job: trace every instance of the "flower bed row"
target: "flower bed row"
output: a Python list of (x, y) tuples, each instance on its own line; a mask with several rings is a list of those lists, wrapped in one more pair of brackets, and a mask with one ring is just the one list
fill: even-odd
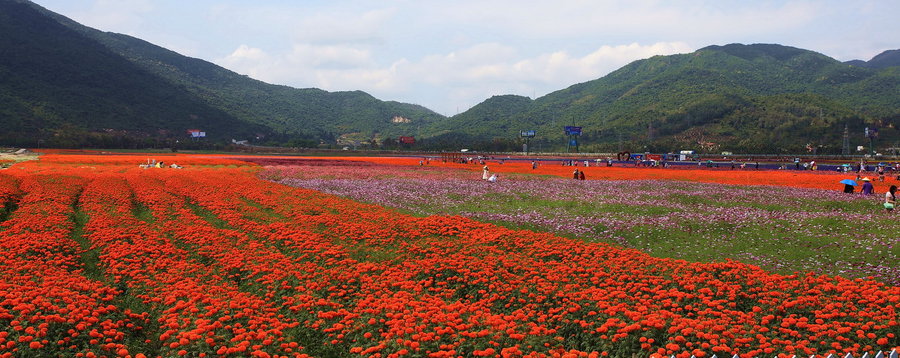
[[(92, 181), (84, 191), (81, 205), (90, 218), (84, 230), (96, 249), (101, 251), (100, 260), (106, 272), (116, 283), (125, 285), (130, 293), (148, 305), (157, 318), (158, 336), (149, 337), (158, 347), (158, 353), (164, 356), (192, 354), (252, 356), (286, 355), (298, 349), (297, 344), (282, 346), (284, 332), (297, 326), (293, 320), (280, 318), (275, 307), (262, 298), (240, 291), (237, 286), (217, 270), (191, 257), (206, 253), (205, 247), (196, 247), (197, 253), (189, 252), (175, 245), (174, 240), (186, 238), (170, 236), (168, 225), (184, 224), (181, 228), (173, 228), (174, 232), (182, 232), (186, 229), (196, 230), (196, 221), (179, 222), (166, 220), (166, 215), (176, 215), (187, 208), (156, 194), (161, 187), (146, 186), (144, 190), (131, 190), (126, 179), (118, 176), (101, 176)], [(133, 216), (134, 199), (146, 204), (163, 220), (161, 234)], [(204, 242), (208, 247), (227, 245), (226, 237), (212, 236), (202, 231), (194, 231), (190, 238), (195, 240), (214, 239), (214, 243)]]
[(143, 314), (120, 309), (112, 304), (120, 292), (102, 283), (85, 277), (81, 260), (82, 248), (72, 237), (74, 223), (70, 220), (74, 213), (73, 207), (84, 184), (84, 178), (74, 177), (36, 175), (22, 177), (19, 188), (23, 193), (17, 209), (3, 225), (0, 235), (0, 257), (5, 258), (0, 270), (0, 357), (31, 357), (60, 355), (92, 357), (97, 354), (116, 354), (127, 347), (123, 344), (126, 336), (131, 336), (140, 330), (145, 318)]

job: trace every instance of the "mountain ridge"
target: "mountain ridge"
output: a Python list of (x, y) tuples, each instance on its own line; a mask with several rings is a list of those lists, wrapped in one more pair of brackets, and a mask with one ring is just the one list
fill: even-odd
[[(0, 28), (5, 35), (0, 42), (0, 72), (5, 74), (0, 86), (0, 98), (5, 139), (14, 139), (24, 134), (41, 137), (41, 133), (53, 137), (66, 136), (84, 121), (91, 121), (90, 128), (94, 130), (118, 130), (120, 135), (138, 128), (147, 128), (147, 134), (159, 134), (159, 130), (173, 132), (177, 122), (185, 122), (190, 126), (205, 126), (212, 129), (237, 125), (236, 120), (226, 113), (205, 104), (182, 89), (171, 85), (146, 72), (86, 37), (45, 16), (32, 11), (27, 3), (2, 1), (0, 5)], [(124, 117), (133, 122), (129, 128), (116, 128)], [(251, 126), (245, 129), (249, 131), (263, 129)]]
[(36, 140), (61, 146), (133, 146), (170, 144), (185, 136), (185, 128), (202, 128), (218, 143), (234, 138), (263, 144), (315, 146), (320, 143), (387, 144), (400, 135), (416, 135), (419, 149), (446, 149), (462, 147), (486, 150), (518, 150), (523, 142), (517, 137), (520, 130), (538, 130), (537, 145), (551, 151), (566, 148), (561, 128), (566, 125), (584, 126), (581, 148), (592, 151), (635, 150), (665, 151), (679, 149), (775, 152), (813, 150), (838, 153), (844, 127), (850, 131), (851, 142), (867, 144), (861, 136), (864, 127), (880, 128), (882, 146), (900, 147), (897, 130), (900, 104), (900, 66), (892, 66), (900, 50), (885, 51), (868, 61), (843, 63), (817, 52), (776, 44), (732, 44), (707, 46), (692, 53), (653, 57), (632, 62), (600, 78), (575, 84), (536, 98), (508, 95), (491, 97), (462, 113), (448, 118), (420, 105), (381, 100), (361, 91), (330, 92), (314, 88), (296, 88), (257, 81), (201, 59), (188, 57), (135, 37), (92, 29), (26, 0), (1, 0), (0, 26), (6, 35), (0, 43), (0, 68), (0, 123), (8, 130), (0, 134), (0, 142), (29, 145)]
[[(866, 142), (860, 138), (865, 126), (881, 128), (881, 143), (898, 141), (897, 125), (900, 101), (893, 93), (900, 93), (900, 70), (895, 67), (876, 69), (848, 65), (822, 54), (788, 46), (769, 44), (707, 46), (689, 54), (657, 56), (633, 62), (601, 78), (573, 85), (522, 104), (520, 108), (504, 108), (505, 111), (518, 114), (495, 121), (494, 125), (507, 126), (514, 130), (535, 130), (554, 148), (564, 148), (562, 127), (566, 125), (584, 125), (583, 148), (589, 151), (613, 151), (621, 149), (667, 151), (679, 148), (701, 150), (780, 152), (786, 150), (795, 152), (808, 150), (807, 146), (830, 153), (840, 152), (843, 129), (847, 125), (854, 143)], [(483, 108), (484, 101), (476, 111), (467, 111), (450, 118), (449, 122), (479, 123), (480, 112), (491, 112), (491, 108)], [(490, 130), (470, 126), (463, 129), (470, 135), (487, 140)]]
[[(178, 117), (182, 117), (187, 107), (207, 107), (214, 116), (227, 119), (227, 126), (216, 126), (211, 123), (165, 123), (168, 139), (181, 137), (175, 133), (188, 128), (203, 127), (210, 136), (219, 140), (234, 138), (241, 139), (277, 140), (276, 144), (290, 144), (298, 138), (306, 140), (304, 144), (313, 145), (323, 140), (332, 141), (347, 133), (360, 133), (372, 137), (382, 137), (404, 135), (429, 122), (443, 120), (444, 116), (421, 106), (393, 101), (382, 101), (362, 91), (330, 92), (314, 88), (301, 89), (265, 83), (233, 72), (201, 59), (191, 58), (131, 36), (102, 31), (87, 27), (27, 0), (0, 0), (6, 13), (28, 18), (62, 31), (54, 22), (70, 31), (64, 37), (83, 44), (89, 38), (107, 50), (88, 45), (91, 53), (117, 54), (131, 64), (119, 62), (112, 67), (140, 74), (149, 88), (190, 100), (191, 104), (181, 108)], [(160, 128), (142, 129), (137, 126), (146, 115), (142, 114), (119, 122), (103, 123), (77, 115), (83, 105), (60, 100), (73, 96), (78, 83), (60, 81), (44, 82), (48, 86), (58, 88), (62, 93), (54, 104), (65, 112), (67, 130), (79, 132), (83, 135), (102, 130), (146, 136), (159, 136)], [(18, 30), (16, 43), (7, 43), (5, 52), (20, 51), (24, 48), (39, 48), (43, 46), (28, 37), (32, 34), (41, 35), (45, 28), (32, 27), (24, 34)], [(76, 56), (77, 49), (63, 45), (57, 53), (44, 53), (56, 65)], [(11, 73), (35, 71), (27, 62), (7, 64), (0, 70)], [(7, 88), (4, 92), (9, 102), (29, 103), (34, 101), (18, 98)], [(86, 63), (81, 72), (94, 73), (104, 66)], [(127, 107), (127, 100), (112, 96), (96, 100), (111, 99), (119, 107)], [(18, 81), (15, 86), (38, 86), (36, 81)], [(390, 120), (396, 116), (407, 118), (409, 123), (395, 123)], [(21, 132), (6, 136), (6, 141), (15, 143)], [(155, 108), (166, 108), (166, 101), (154, 100)], [(14, 23), (10, 15), (4, 23), (21, 27), (28, 24)], [(134, 93), (130, 99), (137, 102), (145, 98)], [(30, 116), (45, 116), (32, 110)], [(20, 113), (10, 117), (27, 117)], [(53, 98), (44, 98), (48, 102), (54, 102)]]
[(875, 56), (868, 61), (858, 60), (853, 60), (845, 62), (847, 64), (862, 67), (881, 69), (896, 66), (900, 66), (900, 49), (896, 50), (887, 50)]

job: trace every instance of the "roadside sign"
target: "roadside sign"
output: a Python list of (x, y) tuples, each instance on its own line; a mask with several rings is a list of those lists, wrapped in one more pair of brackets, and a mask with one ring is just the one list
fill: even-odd
[(581, 135), (582, 129), (582, 127), (578, 126), (565, 126), (565, 134), (568, 135), (576, 136)]

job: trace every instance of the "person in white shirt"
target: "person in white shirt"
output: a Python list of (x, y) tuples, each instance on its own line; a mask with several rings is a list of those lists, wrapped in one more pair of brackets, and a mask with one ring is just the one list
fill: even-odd
[(898, 187), (894, 185), (893, 184), (885, 194), (885, 201), (884, 206), (887, 211), (891, 211), (893, 210), (896, 203), (896, 198), (895, 193)]

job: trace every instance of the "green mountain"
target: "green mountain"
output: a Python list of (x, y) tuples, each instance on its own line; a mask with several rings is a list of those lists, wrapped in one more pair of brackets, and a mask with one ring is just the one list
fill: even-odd
[(820, 153), (841, 153), (844, 127), (848, 128), (851, 145), (869, 145), (862, 135), (866, 126), (880, 129), (876, 147), (898, 146), (900, 118), (900, 67), (870, 68), (849, 65), (815, 52), (780, 45), (760, 44), (750, 45), (732, 44), (724, 46), (710, 46), (689, 54), (658, 56), (634, 62), (600, 79), (578, 84), (533, 100), (511, 96), (495, 97), (428, 129), (437, 136), (455, 131), (483, 143), (496, 142), (502, 138), (517, 147), (515, 136), (520, 130), (533, 129), (538, 131), (537, 143), (547, 149), (564, 150), (563, 126), (575, 125), (584, 127), (580, 142), (582, 151), (665, 151), (688, 149), (710, 152), (725, 151), (771, 153), (807, 151), (807, 145)]
[(441, 115), (418, 105), (379, 100), (364, 92), (329, 92), (314, 88), (300, 89), (269, 84), (240, 75), (208, 62), (184, 56), (136, 38), (119, 34), (103, 32), (84, 26), (26, 0), (0, 0), (0, 103), (0, 144), (36, 145), (39, 139), (43, 144), (119, 146), (123, 143), (106, 143), (122, 137), (167, 140), (186, 137), (186, 129), (200, 129), (206, 131), (211, 140), (245, 139), (276, 144), (296, 144), (299, 137), (306, 144), (315, 144), (322, 139), (332, 142), (343, 137), (356, 140), (414, 134), (421, 126), (445, 119)]
[(205, 103), (185, 90), (147, 72), (98, 43), (77, 33), (36, 11), (27, 4), (0, 0), (0, 70), (0, 142), (36, 145), (38, 139), (73, 138), (87, 135), (85, 130), (114, 132), (118, 135), (156, 136), (176, 131), (180, 133), (191, 127), (209, 128), (210, 132), (234, 128), (238, 134), (249, 134), (261, 128), (240, 124), (236, 117)]
[(895, 66), (900, 66), (900, 50), (887, 50), (874, 57), (869, 61), (855, 60), (844, 62), (847, 64), (863, 67), (880, 69)]
[(538, 130), (530, 148), (548, 151), (565, 149), (562, 126), (573, 125), (585, 127), (580, 139), (582, 151), (664, 151), (691, 149), (709, 152), (801, 152), (810, 148), (822, 153), (840, 153), (845, 127), (852, 147), (869, 144), (862, 131), (867, 127), (879, 129), (876, 148), (900, 147), (900, 65), (900, 51), (887, 51), (870, 60), (844, 63), (818, 53), (786, 46), (765, 44), (710, 46), (689, 54), (658, 56), (632, 63), (600, 79), (577, 84), (536, 99), (517, 96), (496, 96), (449, 119), (421, 106), (380, 100), (360, 91), (329, 92), (313, 88), (300, 89), (269, 84), (243, 76), (202, 60), (190, 58), (130, 36), (94, 30), (25, 0), (0, 0), (0, 145), (33, 145), (129, 147), (172, 145), (178, 140), (189, 146), (198, 142), (185, 141), (187, 128), (205, 130), (209, 142), (224, 143), (231, 139), (250, 139), (252, 143), (313, 146), (321, 142), (336, 144), (364, 143), (415, 134), (420, 149), (471, 148), (489, 150), (516, 150), (521, 148), (520, 130)]

